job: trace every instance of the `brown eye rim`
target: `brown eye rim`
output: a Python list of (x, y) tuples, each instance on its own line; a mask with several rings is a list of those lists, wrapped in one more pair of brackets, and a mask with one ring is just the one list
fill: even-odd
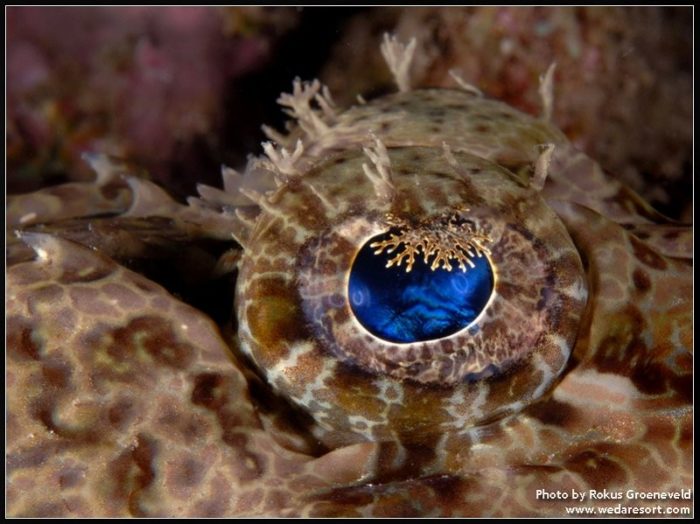
[[(332, 261), (323, 257), (329, 251), (301, 256), (302, 260), (315, 260), (316, 266), (301, 264), (299, 268), (300, 293), (305, 316), (315, 335), (333, 356), (372, 373), (425, 384), (452, 385), (506, 371), (533, 353), (552, 351), (552, 344), (542, 344), (542, 336), (564, 337), (566, 350), (560, 350), (561, 343), (554, 344), (557, 355), (544, 355), (546, 361), (559, 361), (561, 367), (568, 358), (573, 342), (569, 327), (557, 325), (556, 311), (582, 309), (581, 297), (569, 297), (556, 289), (560, 281), (555, 273), (564, 274), (564, 280), (576, 280), (585, 290), (578, 255), (574, 253), (577, 262), (565, 269), (550, 259), (538, 264), (536, 260), (553, 258), (544, 241), (534, 242), (529, 232), (498, 219), (486, 220), (475, 217), (480, 226), (494, 232), (495, 241), (489, 259), (494, 276), (493, 291), (483, 309), (473, 322), (453, 334), (439, 339), (407, 343), (399, 343), (383, 340), (370, 333), (357, 319), (352, 309), (348, 295), (350, 270), (337, 271), (338, 267), (351, 268), (360, 250), (369, 240), (387, 231), (380, 219), (369, 220), (362, 216), (350, 216), (342, 224), (322, 233), (318, 239), (318, 245), (334, 245), (333, 253), (342, 253), (341, 258)], [(516, 257), (510, 257), (513, 245), (519, 245), (522, 252)], [(529, 278), (527, 285), (517, 282)]]

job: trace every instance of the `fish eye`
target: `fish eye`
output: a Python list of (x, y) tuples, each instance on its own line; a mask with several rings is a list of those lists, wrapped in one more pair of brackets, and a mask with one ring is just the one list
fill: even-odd
[(468, 246), (455, 245), (452, 249), (461, 256), (459, 263), (452, 264), (448, 258), (442, 258), (436, 245), (428, 245), (426, 238), (419, 238), (416, 246), (407, 243), (405, 232), (395, 228), (387, 233), (373, 237), (363, 245), (352, 265), (349, 276), (348, 296), (353, 313), (362, 326), (375, 336), (390, 342), (409, 343), (440, 339), (456, 333), (471, 324), (484, 308), (493, 291), (493, 273), (487, 258), (481, 251), (471, 251)]
[(573, 345), (587, 293), (580, 258), (564, 226), (537, 192), (523, 186), (516, 175), (485, 159), (459, 152), (447, 158), (439, 148), (396, 147), (386, 150), (386, 164), (391, 171), (390, 185), (367, 173), (368, 156), (361, 151), (346, 151), (326, 159), (271, 194), (262, 208), (243, 255), (236, 298), (241, 348), (274, 389), (314, 417), (316, 438), (332, 446), (370, 440), (419, 440), (430, 434), (461, 431), (520, 410), (545, 393), (564, 369)]

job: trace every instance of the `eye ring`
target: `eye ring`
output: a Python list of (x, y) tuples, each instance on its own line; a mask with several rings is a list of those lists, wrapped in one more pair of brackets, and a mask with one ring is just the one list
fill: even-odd
[[(337, 267), (351, 267), (361, 247), (385, 231), (386, 223), (376, 214), (368, 220), (367, 216), (350, 216), (347, 220), (322, 234), (316, 241), (305, 246), (300, 253), (298, 274), (299, 288), (304, 314), (314, 334), (334, 356), (347, 363), (379, 375), (387, 375), (398, 380), (408, 380), (422, 384), (448, 386), (480, 380), (496, 374), (506, 373), (540, 343), (540, 334), (549, 330), (545, 326), (546, 304), (533, 304), (534, 295), (513, 282), (525, 273), (512, 275), (514, 269), (527, 267), (531, 284), (534, 280), (536, 253), (520, 254), (521, 260), (511, 264), (504, 263), (503, 246), (522, 245), (534, 241), (499, 219), (491, 217), (485, 223), (477, 214), (472, 219), (494, 238), (492, 253), (489, 258), (494, 277), (493, 290), (478, 316), (468, 325), (450, 335), (438, 339), (404, 343), (385, 340), (370, 333), (355, 316), (347, 293), (351, 271), (338, 272)], [(502, 322), (494, 320), (509, 315), (520, 326), (527, 322), (532, 328), (526, 332), (509, 332)], [(318, 248), (327, 245), (337, 246), (331, 251)], [(539, 278), (543, 285), (547, 277), (542, 273)], [(349, 244), (347, 238), (358, 239)], [(550, 302), (557, 302), (552, 295)]]
[[(333, 446), (368, 440), (420, 439), (429, 434), (463, 430), (519, 410), (543, 395), (562, 372), (572, 349), (587, 296), (581, 260), (563, 224), (538, 193), (524, 187), (512, 173), (484, 159), (458, 151), (453, 157), (467, 175), (451, 176), (443, 154), (428, 147), (389, 148), (395, 194), (385, 207), (366, 197), (375, 190), (363, 172), (364, 154), (350, 151), (326, 161), (274, 194), (274, 209), (262, 211), (238, 275), (243, 283), (236, 295), (241, 348), (261, 370), (275, 389), (314, 416), (317, 438)], [(435, 221), (446, 210), (458, 211), (468, 207), (468, 221), (491, 239), (489, 260), (494, 272), (494, 291), (484, 309), (468, 327), (438, 340), (399, 344), (377, 338), (366, 330), (353, 314), (348, 296), (350, 269), (362, 245), (391, 228), (386, 214)], [(416, 186), (416, 169), (420, 169), (420, 187)], [(334, 204), (317, 207), (320, 201)], [(323, 210), (314, 216), (309, 209)]]

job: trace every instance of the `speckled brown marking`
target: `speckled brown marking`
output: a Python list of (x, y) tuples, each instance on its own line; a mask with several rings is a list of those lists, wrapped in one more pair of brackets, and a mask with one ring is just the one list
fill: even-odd
[(144, 515), (138, 504), (138, 497), (153, 481), (155, 477), (151, 463), (157, 450), (155, 444), (143, 435), (139, 435), (135, 446), (132, 450), (126, 451), (109, 466), (113, 476), (111, 496), (118, 500), (124, 500), (129, 507), (131, 514), (138, 516)]
[(631, 236), (629, 240), (632, 246), (634, 254), (642, 263), (654, 269), (660, 270), (662, 271), (666, 269), (666, 264), (662, 257), (656, 253), (637, 239), (636, 236)]
[(572, 457), (565, 463), (565, 467), (569, 470), (578, 474), (596, 491), (601, 491), (611, 486), (623, 484), (627, 481), (626, 474), (623, 468), (608, 456), (615, 455), (607, 446), (601, 446), (602, 449), (598, 449), (586, 450)]
[(14, 358), (36, 360), (40, 360), (40, 343), (36, 339), (37, 335), (32, 328), (31, 322), (19, 316), (7, 319), (8, 328), (7, 337), (7, 345), (8, 351), (7, 355), (10, 359)]
[(633, 276), (634, 285), (640, 293), (646, 293), (651, 287), (651, 281), (649, 275), (641, 268), (634, 269)]
[(571, 424), (572, 419), (576, 416), (576, 411), (572, 406), (566, 403), (558, 401), (554, 398), (550, 398), (534, 405), (527, 410), (528, 414), (536, 418), (546, 425), (566, 427)]

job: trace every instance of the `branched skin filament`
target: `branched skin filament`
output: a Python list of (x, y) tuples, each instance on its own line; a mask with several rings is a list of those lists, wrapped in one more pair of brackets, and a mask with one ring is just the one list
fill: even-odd
[(472, 223), (466, 220), (462, 214), (465, 210), (444, 213), (436, 218), (432, 217), (415, 224), (388, 213), (386, 219), (396, 232), (392, 232), (388, 239), (371, 243), (370, 247), (375, 249), (374, 254), (378, 255), (386, 251), (388, 255), (396, 251), (396, 255), (387, 262), (386, 267), (401, 266), (405, 260), (407, 273), (412, 270), (417, 255), (423, 254), (424, 264), (428, 264), (430, 258), (434, 256), (429, 268), (433, 271), (439, 268), (452, 272), (453, 260), (462, 272), (475, 267), (472, 258), (490, 254), (487, 244), (491, 242), (491, 238), (486, 234), (476, 231)]

